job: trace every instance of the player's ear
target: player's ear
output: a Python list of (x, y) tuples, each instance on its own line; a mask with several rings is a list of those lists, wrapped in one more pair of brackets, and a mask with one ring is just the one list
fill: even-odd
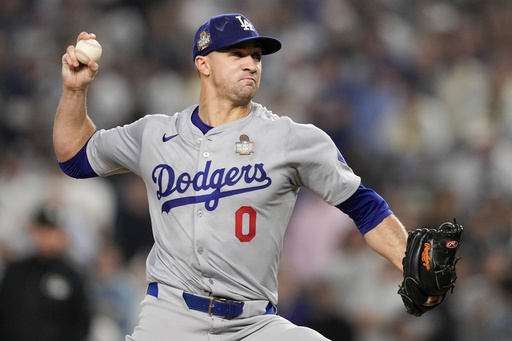
[(200, 74), (207, 76), (210, 74), (210, 69), (209, 65), (208, 60), (206, 57), (202, 56), (197, 56), (195, 60), (195, 63), (196, 67)]

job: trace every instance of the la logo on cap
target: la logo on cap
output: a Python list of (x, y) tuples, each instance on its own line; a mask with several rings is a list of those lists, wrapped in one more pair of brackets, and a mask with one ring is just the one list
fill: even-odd
[(245, 30), (249, 30), (254, 31), (254, 28), (250, 22), (246, 19), (241, 16), (236, 16), (236, 18), (240, 21), (242, 29), (243, 27), (244, 29)]

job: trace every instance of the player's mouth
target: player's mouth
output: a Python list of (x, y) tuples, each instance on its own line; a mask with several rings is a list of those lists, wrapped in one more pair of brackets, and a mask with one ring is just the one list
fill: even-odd
[(257, 84), (257, 78), (253, 76), (246, 76), (242, 78), (241, 77), (241, 82), (247, 82)]
[(243, 77), (242, 80), (242, 81), (246, 80), (255, 82), (256, 84), (256, 77), (250, 76), (245, 76), (247, 77)]

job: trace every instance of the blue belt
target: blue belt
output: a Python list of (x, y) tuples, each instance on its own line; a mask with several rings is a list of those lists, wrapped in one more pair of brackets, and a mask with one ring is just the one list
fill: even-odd
[[(189, 308), (195, 310), (208, 313), (208, 314), (212, 315), (225, 317), (227, 319), (232, 319), (242, 314), (243, 310), (244, 302), (224, 299), (222, 298), (206, 298), (183, 292), (183, 298)], [(158, 284), (154, 282), (148, 285), (147, 294), (158, 297)], [(275, 307), (269, 302), (266, 308), (265, 314), (275, 314)]]

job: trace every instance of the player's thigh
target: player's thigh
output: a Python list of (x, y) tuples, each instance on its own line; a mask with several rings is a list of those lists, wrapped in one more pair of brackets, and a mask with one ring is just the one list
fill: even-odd
[(212, 318), (207, 314), (199, 314), (184, 307), (178, 302), (169, 302), (149, 295), (147, 295), (141, 304), (141, 309), (138, 323), (132, 335), (126, 337), (126, 341), (208, 341), (207, 331), (212, 327)]
[(279, 316), (275, 315), (271, 316), (269, 321), (266, 322), (264, 327), (244, 339), (244, 341), (267, 341), (271, 340), (288, 341), (328, 341), (328, 339), (321, 335), (321, 334), (310, 328), (298, 326)]

